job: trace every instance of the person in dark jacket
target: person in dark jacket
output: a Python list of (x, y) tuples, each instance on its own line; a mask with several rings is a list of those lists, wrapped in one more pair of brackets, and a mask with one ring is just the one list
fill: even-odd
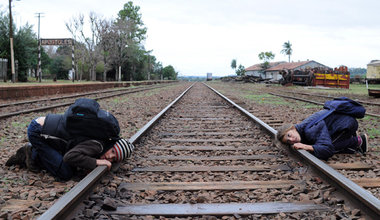
[(349, 115), (341, 114), (335, 112), (323, 119), (313, 124), (314, 121), (326, 112), (326, 109), (313, 114), (300, 123), (295, 125), (291, 124), (284, 124), (278, 129), (277, 138), (283, 143), (292, 145), (296, 149), (303, 149), (313, 153), (318, 158), (326, 160), (336, 153), (351, 153), (360, 152), (364, 154), (367, 151), (368, 139), (366, 134), (357, 135), (358, 124), (357, 120), (353, 117)]
[(17, 164), (21, 166), (25, 166), (30, 170), (36, 172), (40, 168), (45, 169), (54, 176), (62, 180), (68, 180), (73, 176), (77, 168), (91, 170), (98, 166), (105, 165), (109, 170), (114, 162), (119, 162), (131, 156), (134, 146), (125, 139), (121, 139), (114, 141), (101, 141), (87, 138), (72, 140), (65, 128), (64, 123), (64, 115), (54, 114), (49, 114), (45, 117), (40, 117), (33, 120), (27, 128), (28, 138), (30, 143), (20, 149), (7, 161), (6, 165), (9, 166)]

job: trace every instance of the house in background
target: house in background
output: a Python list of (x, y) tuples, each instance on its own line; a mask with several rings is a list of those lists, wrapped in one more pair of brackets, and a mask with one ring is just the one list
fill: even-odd
[[(312, 60), (311, 61), (307, 60), (308, 61), (290, 62), (291, 63), (285, 62), (276, 62), (270, 63), (270, 68), (269, 68), (264, 71), (261, 66), (263, 64), (256, 64), (250, 67), (246, 68), (246, 74), (247, 76), (249, 71), (253, 76), (259, 76), (260, 76), (264, 79), (271, 79), (278, 80), (282, 78), (282, 77), (283, 76), (278, 73), (282, 70), (299, 70), (303, 69), (319, 67), (322, 68), (329, 68), (329, 67)], [(256, 74), (261, 73), (259, 75)]]
[[(265, 72), (262, 66), (264, 64), (262, 63), (258, 64), (256, 64), (249, 67), (245, 69), (245, 75), (253, 76), (258, 77), (260, 77), (260, 75), (262, 79), (265, 79)], [(282, 61), (278, 62), (269, 62), (269, 66), (270, 68), (278, 65), (282, 63), (286, 63), (285, 61)]]
[(299, 70), (303, 70), (309, 68), (317, 68), (315, 67), (331, 69), (330, 67), (324, 65), (312, 60), (311, 61), (307, 60), (309, 61), (303, 61), (287, 63), (283, 63), (273, 67), (269, 68), (265, 71), (265, 75), (267, 79), (270, 78), (277, 80), (281, 79), (282, 77), (283, 76), (278, 73), (282, 70), (294, 70), (292, 71)]

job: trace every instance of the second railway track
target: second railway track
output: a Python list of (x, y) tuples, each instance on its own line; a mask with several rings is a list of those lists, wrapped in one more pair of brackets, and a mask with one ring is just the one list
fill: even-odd
[[(230, 104), (201, 84), (196, 84), (182, 99), (169, 110), (149, 132), (136, 143), (137, 148), (132, 159), (121, 165), (117, 173), (102, 180), (93, 193), (81, 204), (81, 209), (70, 216), (80, 219), (86, 218), (97, 219), (116, 219), (125, 218), (144, 219), (151, 216), (191, 218), (203, 219), (212, 216), (217, 216), (224, 219), (247, 218), (289, 218), (294, 219), (318, 217), (322, 219), (333, 217), (340, 218), (357, 218), (361, 215), (356, 209), (346, 206), (351, 202), (343, 199), (332, 184), (327, 183), (289, 156), (280, 148), (276, 147), (269, 135)], [(274, 130), (266, 125), (268, 130)]]
[(8, 103), (0, 105), (0, 119), (11, 117), (13, 116), (27, 113), (43, 111), (60, 107), (68, 106), (74, 103), (77, 98), (84, 97), (91, 98), (96, 100), (114, 97), (143, 91), (150, 90), (163, 87), (168, 85), (155, 85), (153, 86), (144, 86), (132, 88), (126, 88), (110, 90), (103, 90), (64, 96), (51, 98), (31, 100), (29, 101), (20, 101), (12, 103)]

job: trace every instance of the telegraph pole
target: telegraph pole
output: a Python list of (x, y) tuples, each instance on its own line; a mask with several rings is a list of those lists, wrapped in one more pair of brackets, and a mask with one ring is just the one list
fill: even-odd
[(41, 62), (41, 50), (40, 33), (40, 22), (41, 14), (44, 14), (42, 13), (36, 13), (38, 18), (38, 60), (37, 69), (38, 79), (40, 83), (42, 80)]
[(10, 31), (9, 35), (10, 41), (11, 59), (11, 66), (12, 78), (11, 76), (12, 83), (15, 83), (15, 73), (14, 58), (13, 41), (13, 32), (12, 21), (12, 17), (11, 4), (12, 0), (9, 0), (9, 13), (10, 25), (9, 29)]

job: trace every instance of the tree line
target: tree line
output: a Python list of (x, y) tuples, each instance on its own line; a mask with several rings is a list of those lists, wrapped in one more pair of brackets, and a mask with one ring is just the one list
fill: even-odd
[[(75, 70), (75, 79), (80, 80), (94, 80), (108, 81), (121, 80), (125, 81), (140, 80), (176, 79), (178, 74), (172, 65), (165, 66), (153, 55), (151, 50), (146, 50), (144, 46), (147, 29), (142, 20), (142, 15), (140, 12), (140, 7), (129, 1), (123, 7), (117, 15), (116, 19), (107, 19), (92, 12), (86, 16), (82, 14), (73, 17), (69, 20), (65, 22), (67, 29), (74, 40)], [(38, 40), (31, 25), (27, 24), (18, 28), (13, 25), (14, 34), (14, 50), (15, 58), (18, 62), (18, 75), (19, 81), (25, 81), (27, 72), (37, 73)], [(72, 51), (71, 46), (60, 46), (56, 47), (48, 46), (43, 46), (41, 49), (41, 68), (44, 77), (49, 77), (59, 79), (68, 79), (69, 75), (68, 73), (72, 66), (71, 61)], [(6, 58), (10, 62), (9, 29), (9, 16), (4, 12), (0, 12), (0, 58)]]

